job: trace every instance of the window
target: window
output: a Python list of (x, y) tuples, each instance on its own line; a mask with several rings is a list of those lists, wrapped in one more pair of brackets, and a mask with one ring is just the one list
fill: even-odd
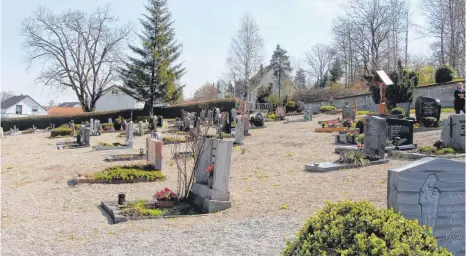
[(112, 95), (117, 95), (118, 93), (118, 89), (112, 89), (111, 93), (112, 91)]
[(32, 112), (38, 112), (38, 106), (32, 106)]
[(22, 114), (22, 105), (16, 105), (16, 114)]

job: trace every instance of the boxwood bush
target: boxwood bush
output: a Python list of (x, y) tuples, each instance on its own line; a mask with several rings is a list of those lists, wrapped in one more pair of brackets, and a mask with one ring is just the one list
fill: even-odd
[(400, 107), (395, 107), (397, 108), (394, 108), (390, 110), (390, 114), (397, 115), (402, 115), (403, 117), (407, 114), (406, 113), (404, 109)]
[(334, 111), (336, 110), (335, 106), (322, 106), (318, 109), (322, 112), (327, 112)]
[(318, 255), (341, 256), (428, 256), (436, 255), (447, 256), (453, 255), (447, 249), (438, 246), (436, 238), (432, 234), (432, 229), (419, 225), (418, 221), (405, 219), (400, 213), (396, 213), (393, 209), (378, 209), (366, 201), (356, 202), (346, 202), (328, 203), (326, 207), (307, 220), (305, 224), (299, 231), (294, 242), (287, 241), (286, 249), (281, 253), (286, 256), (314, 256)]
[(68, 127), (59, 127), (52, 130), (51, 133), (50, 137), (63, 136), (71, 136), (72, 132), (72, 129)]
[(439, 124), (438, 120), (434, 117), (424, 117), (421, 119), (421, 123), (426, 127), (438, 127), (439, 125)]
[(453, 68), (449, 65), (441, 65), (436, 71), (435, 75), (435, 79), (436, 83), (443, 83), (452, 81), (455, 77), (455, 72)]
[(364, 120), (362, 117), (360, 120), (359, 118), (356, 124), (356, 128), (359, 128), (360, 132), (360, 134), (364, 133)]

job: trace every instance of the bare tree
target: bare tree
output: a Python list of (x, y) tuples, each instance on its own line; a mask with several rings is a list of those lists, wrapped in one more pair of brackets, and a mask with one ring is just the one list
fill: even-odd
[(1, 103), (2, 103), (6, 100), (14, 96), (15, 95), (13, 91), (1, 91), (0, 94)]
[(121, 45), (130, 33), (129, 26), (110, 28), (117, 22), (117, 18), (110, 16), (108, 5), (103, 8), (98, 8), (93, 14), (88, 14), (78, 11), (68, 11), (58, 15), (51, 12), (42, 7), (37, 9), (32, 16), (23, 21), (21, 35), (25, 38), (23, 46), (28, 52), (27, 60), (30, 66), (34, 61), (42, 61), (42, 69), (37, 81), (45, 85), (56, 86), (63, 90), (72, 89), (81, 104), (84, 111), (88, 112), (94, 110), (96, 102), (101, 96), (104, 89), (110, 85), (116, 77), (115, 71), (120, 62), (121, 50)]
[(315, 44), (311, 49), (306, 55), (306, 60), (305, 60), (309, 67), (309, 72), (316, 82), (320, 83), (329, 69), (329, 66), (336, 52), (330, 46), (322, 44)]
[(217, 99), (218, 97), (218, 91), (215, 85), (214, 84), (206, 83), (198, 89), (196, 91), (194, 95), (194, 100), (199, 101)]
[(235, 77), (246, 82), (246, 89), (244, 95), (243, 95), (246, 100), (249, 92), (249, 78), (257, 72), (263, 59), (263, 40), (260, 34), (259, 28), (255, 19), (249, 15), (244, 15), (241, 21), (240, 27), (236, 35), (232, 40), (229, 53), (227, 60), (227, 66), (230, 73)]

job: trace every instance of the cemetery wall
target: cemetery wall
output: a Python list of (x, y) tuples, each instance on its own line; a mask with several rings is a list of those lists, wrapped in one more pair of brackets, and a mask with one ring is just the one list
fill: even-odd
[[(456, 88), (456, 82), (450, 82), (452, 83), (438, 84), (427, 86), (419, 87), (415, 88), (414, 93), (413, 100), (411, 108), (414, 108), (414, 103), (416, 99), (420, 96), (436, 98), (440, 100), (442, 107), (453, 107), (453, 94)], [(311, 107), (315, 110), (318, 110), (320, 106), (327, 105), (333, 105), (337, 108), (342, 108), (345, 104), (347, 102), (352, 105), (356, 101), (359, 106), (358, 110), (378, 111), (377, 105), (373, 102), (371, 94), (370, 94), (365, 94), (347, 97), (337, 98), (330, 103), (330, 101), (323, 101), (308, 103), (306, 105)]]

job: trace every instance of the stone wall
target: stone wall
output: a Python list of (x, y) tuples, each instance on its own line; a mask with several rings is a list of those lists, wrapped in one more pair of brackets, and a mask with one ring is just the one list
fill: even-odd
[[(412, 105), (411, 104), (411, 108), (414, 108), (414, 103), (416, 99), (420, 96), (436, 98), (440, 100), (442, 107), (453, 107), (453, 95), (456, 88), (456, 82), (440, 84), (415, 88)], [(347, 101), (349, 105), (353, 105), (356, 100), (359, 107), (358, 109), (361, 110), (378, 111), (377, 105), (373, 102), (371, 94), (365, 94), (363, 95), (358, 95), (349, 97), (337, 98), (331, 103), (328, 101), (323, 101), (308, 103), (304, 104), (306, 108), (311, 108), (315, 112), (319, 110), (320, 106), (327, 105), (334, 105), (338, 109), (342, 108)]]

